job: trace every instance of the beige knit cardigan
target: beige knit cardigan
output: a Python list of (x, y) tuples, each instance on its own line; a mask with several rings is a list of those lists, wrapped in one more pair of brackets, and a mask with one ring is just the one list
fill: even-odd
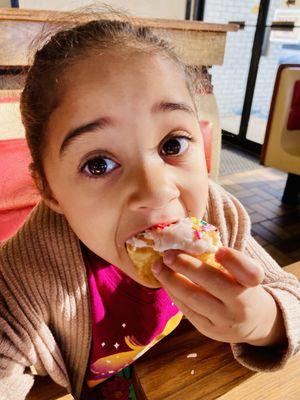
[[(0, 245), (0, 400), (19, 400), (24, 399), (35, 381), (29, 366), (34, 366), (39, 375), (49, 374), (56, 383), (65, 387), (75, 398), (79, 399), (87, 366), (91, 345), (91, 315), (87, 277), (79, 242), (64, 216), (50, 210), (42, 200), (32, 211), (23, 225), (15, 235)], [(297, 278), (283, 271), (278, 265), (255, 241), (250, 235), (250, 222), (247, 213), (238, 201), (216, 184), (210, 182), (209, 199), (205, 219), (219, 228), (223, 244), (243, 251), (261, 263), (265, 269), (264, 288), (271, 293), (282, 309), (288, 340), (288, 347), (284, 349), (256, 347), (244, 344), (231, 344), (234, 356), (240, 363), (253, 370), (275, 370), (281, 368), (289, 358), (299, 350), (300, 332), (300, 287)]]

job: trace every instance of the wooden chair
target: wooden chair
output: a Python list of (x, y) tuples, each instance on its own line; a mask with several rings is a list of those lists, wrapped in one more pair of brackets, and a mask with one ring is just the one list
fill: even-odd
[(266, 131), (263, 147), (261, 161), (263, 165), (279, 169), (288, 173), (288, 176), (282, 200), (286, 204), (297, 204), (298, 200), (297, 197), (300, 192), (300, 64), (284, 64), (279, 66), (275, 82), (268, 121)]

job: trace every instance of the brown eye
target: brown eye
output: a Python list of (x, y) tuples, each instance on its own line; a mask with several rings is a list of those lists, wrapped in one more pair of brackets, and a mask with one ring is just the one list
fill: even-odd
[(176, 137), (172, 137), (166, 141), (162, 147), (162, 149), (163, 155), (172, 156), (180, 154), (185, 151), (186, 151), (189, 145), (188, 143), (191, 139), (188, 137), (182, 136), (178, 136)]
[(91, 177), (98, 177), (107, 174), (113, 170), (115, 168), (112, 168), (112, 164), (116, 164), (115, 162), (110, 159), (105, 157), (98, 156), (92, 158), (85, 163), (82, 168), (82, 172), (88, 176)]

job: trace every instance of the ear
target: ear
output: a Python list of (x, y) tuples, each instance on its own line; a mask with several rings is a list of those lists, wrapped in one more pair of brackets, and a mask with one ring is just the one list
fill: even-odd
[(32, 176), (38, 189), (41, 196), (44, 202), (49, 208), (57, 213), (62, 214), (64, 214), (62, 209), (61, 208), (59, 203), (55, 198), (47, 182), (46, 185), (45, 185), (41, 178), (38, 174), (32, 173)]
[(52, 210), (59, 214), (64, 214), (63, 210), (61, 209), (60, 205), (57, 200), (53, 197), (51, 197), (47, 195), (43, 194), (42, 197), (45, 204)]
[(206, 120), (199, 120), (200, 129), (202, 134), (203, 139), (205, 156), (206, 160), (207, 169), (208, 173), (210, 172), (211, 168), (212, 148), (212, 135), (213, 133), (212, 128), (212, 124), (210, 121)]

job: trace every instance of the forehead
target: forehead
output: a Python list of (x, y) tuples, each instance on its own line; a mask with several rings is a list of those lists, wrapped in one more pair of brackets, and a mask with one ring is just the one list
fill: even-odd
[(149, 98), (149, 102), (159, 95), (169, 97), (179, 96), (190, 97), (186, 83), (183, 70), (172, 60), (162, 55), (151, 55), (139, 52), (120, 54), (120, 55), (107, 52), (103, 52), (105, 53), (92, 55), (78, 61), (69, 69), (63, 78), (64, 82), (64, 88), (62, 102), (70, 105), (72, 99), (78, 107), (81, 99), (88, 100), (88, 98), (99, 97), (105, 103), (111, 99), (115, 102), (119, 101), (121, 102), (126, 98), (135, 98), (140, 101), (144, 98)]
[[(56, 107), (51, 113), (47, 123), (47, 129), (46, 144), (47, 152), (55, 154), (67, 134), (76, 128), (102, 117), (108, 117), (115, 121), (117, 125), (125, 125), (132, 128), (150, 118), (153, 105), (162, 102), (185, 103), (194, 109), (193, 101), (188, 90), (183, 70), (172, 60), (162, 56), (137, 53), (116, 55), (117, 54), (96, 54), (80, 60), (67, 70), (62, 77), (62, 94)], [(166, 118), (165, 114), (159, 118)]]

